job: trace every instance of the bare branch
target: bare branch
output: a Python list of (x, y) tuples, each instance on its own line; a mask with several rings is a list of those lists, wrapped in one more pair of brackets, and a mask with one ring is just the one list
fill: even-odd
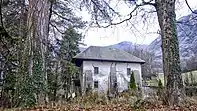
[(193, 11), (189, 4), (187, 0), (185, 0), (186, 4), (192, 13), (197, 14), (197, 12)]
[(108, 24), (110, 25), (104, 26), (100, 26), (98, 27), (106, 28), (113, 25), (118, 25), (124, 22), (129, 21), (132, 17), (132, 13), (138, 9), (138, 7), (141, 7), (138, 5), (129, 13), (129, 17), (119, 22), (113, 23)]
[(70, 22), (74, 22), (72, 20), (65, 17), (61, 15), (54, 11), (52, 11), (54, 14), (61, 18)]
[[(129, 16), (129, 17), (121, 21), (113, 23), (112, 21), (111, 23), (111, 20), (109, 16), (106, 12), (102, 12), (104, 11), (100, 9), (100, 5), (97, 4), (99, 3), (97, 3), (93, 0), (90, 1), (94, 4), (94, 6), (98, 7), (95, 9), (97, 9), (96, 12), (93, 13), (98, 13), (99, 10), (105, 17), (106, 15), (109, 21), (109, 24), (105, 26), (101, 26), (98, 22), (98, 19), (97, 19), (99, 15), (95, 15), (95, 25), (96, 23), (97, 27), (102, 28), (108, 28), (110, 26), (114, 25), (118, 25), (125, 22), (130, 20), (132, 18), (133, 14), (139, 7), (147, 5), (150, 5), (155, 7), (155, 3), (151, 3), (154, 1), (152, 0), (151, 0), (147, 2), (146, 2), (143, 0), (142, 1), (142, 3), (140, 4), (136, 4), (135, 8), (128, 14)], [(108, 5), (105, 1), (105, 6), (107, 4), (107, 7), (114, 12), (114, 9), (109, 6), (109, 3)], [(114, 13), (117, 14), (119, 13)]]
[(59, 30), (58, 27), (50, 22), (50, 25), (56, 29), (59, 33), (64, 34), (61, 30), (60, 32), (60, 28)]

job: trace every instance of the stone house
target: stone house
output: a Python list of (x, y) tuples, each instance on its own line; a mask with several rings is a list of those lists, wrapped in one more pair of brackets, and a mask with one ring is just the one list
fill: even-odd
[(118, 92), (121, 92), (128, 89), (128, 83), (130, 80), (131, 71), (134, 71), (136, 83), (139, 87), (142, 85), (142, 81), (141, 64), (145, 63), (145, 61), (132, 55), (125, 51), (117, 49), (117, 48), (106, 47), (94, 46), (90, 46), (85, 50), (77, 55), (73, 58), (73, 62), (81, 69), (80, 81), (82, 90), (82, 92), (86, 92), (87, 88), (90, 88), (97, 91), (100, 93), (104, 92), (105, 94), (112, 86), (114, 83), (117, 87)]

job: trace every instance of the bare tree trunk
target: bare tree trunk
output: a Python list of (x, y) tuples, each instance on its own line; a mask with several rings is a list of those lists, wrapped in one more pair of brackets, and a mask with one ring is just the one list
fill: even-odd
[(162, 44), (163, 60), (163, 69), (165, 77), (165, 84), (167, 89), (168, 101), (170, 105), (176, 105), (180, 104), (181, 100), (184, 96), (183, 89), (183, 84), (182, 80), (180, 64), (179, 49), (179, 45), (177, 35), (176, 26), (175, 21), (176, 23), (175, 4), (175, 0), (156, 0), (156, 9), (158, 17), (159, 24), (161, 29)]

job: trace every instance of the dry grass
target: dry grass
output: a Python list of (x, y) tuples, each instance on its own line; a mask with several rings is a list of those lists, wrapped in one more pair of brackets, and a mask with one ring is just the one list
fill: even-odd
[[(164, 103), (156, 97), (147, 98), (142, 100), (137, 95), (136, 97), (136, 92), (124, 92), (120, 94), (119, 95), (119, 96), (115, 98), (110, 99), (110, 100), (104, 95), (100, 95), (99, 97), (96, 93), (88, 94), (82, 97), (78, 97), (74, 99), (70, 102), (51, 102), (50, 104), (44, 105), (40, 105), (35, 107), (29, 108), (4, 110), (6, 111), (197, 111), (197, 99), (187, 97), (186, 99), (185, 97), (185, 103), (184, 105), (179, 107), (175, 106), (168, 106), (164, 105)], [(2, 110), (0, 109), (2, 111), (4, 111)]]

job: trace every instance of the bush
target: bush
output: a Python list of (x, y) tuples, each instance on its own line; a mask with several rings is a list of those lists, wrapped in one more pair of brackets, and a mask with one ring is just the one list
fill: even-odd
[(159, 88), (163, 88), (163, 85), (160, 79), (159, 78), (158, 86)]
[(136, 89), (137, 88), (134, 75), (134, 74), (133, 70), (132, 73), (130, 77), (129, 89)]
[(186, 86), (185, 89), (186, 95), (190, 97), (195, 96), (197, 96), (197, 87), (193, 86)]

